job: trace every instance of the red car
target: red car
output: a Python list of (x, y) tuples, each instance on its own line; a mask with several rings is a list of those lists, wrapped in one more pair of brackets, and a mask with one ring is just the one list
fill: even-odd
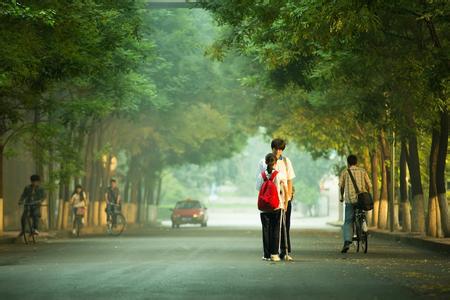
[(208, 219), (207, 213), (207, 209), (200, 201), (194, 200), (186, 200), (177, 202), (175, 207), (172, 211), (171, 219), (172, 221), (172, 228), (179, 228), (183, 224), (199, 224), (203, 227), (206, 227)]

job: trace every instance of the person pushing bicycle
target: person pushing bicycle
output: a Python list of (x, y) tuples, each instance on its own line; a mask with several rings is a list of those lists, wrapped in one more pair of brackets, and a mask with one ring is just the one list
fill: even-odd
[[(353, 237), (352, 230), (355, 214), (356, 206), (358, 199), (358, 190), (362, 192), (368, 192), (372, 190), (372, 185), (366, 170), (363, 168), (357, 166), (358, 162), (356, 155), (349, 155), (347, 158), (347, 162), (348, 168), (342, 171), (339, 181), (340, 195), (339, 199), (341, 203), (345, 201), (345, 214), (343, 228), (343, 236), (344, 244), (341, 253), (347, 253), (352, 243)], [(353, 176), (354, 184), (352, 183), (351, 176)]]
[(39, 233), (38, 228), (41, 215), (40, 211), (41, 205), (44, 200), (46, 196), (45, 191), (40, 185), (40, 176), (35, 174), (30, 177), (31, 184), (25, 187), (19, 201), (19, 205), (24, 204), (24, 207), (21, 219), (21, 231), (20, 235), (24, 235), (25, 231), (26, 222), (28, 217), (32, 217), (32, 233), (38, 235)]

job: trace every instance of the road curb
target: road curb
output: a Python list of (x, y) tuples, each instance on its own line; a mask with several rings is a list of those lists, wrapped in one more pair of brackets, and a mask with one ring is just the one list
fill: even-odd
[[(422, 248), (430, 250), (444, 254), (450, 254), (450, 239), (441, 239), (428, 237), (424, 235), (420, 234), (409, 233), (399, 232), (391, 232), (377, 229), (373, 228), (369, 228), (370, 235), (376, 237), (403, 243), (413, 246)], [(339, 227), (343, 226), (341, 222), (327, 222), (327, 225), (335, 227)]]
[[(63, 230), (59, 230), (47, 232), (43, 232), (41, 238), (45, 240), (54, 239), (59, 239), (74, 238), (71, 229), (65, 229)], [(103, 236), (107, 236), (105, 226), (99, 226), (95, 227), (86, 227), (82, 228), (80, 237), (82, 238), (83, 236), (88, 237)], [(8, 232), (2, 234), (4, 235), (0, 235), (0, 244), (13, 244), (17, 242), (19, 232)], [(132, 224), (127, 226), (126, 233), (132, 234), (140, 230), (145, 230), (146, 226)], [(151, 226), (151, 228), (157, 228), (160, 226)]]
[(418, 247), (423, 248), (444, 254), (450, 254), (450, 244), (449, 239), (445, 239), (431, 238), (424, 235), (419, 234), (396, 232), (392, 232), (375, 229), (369, 229), (369, 234), (375, 237), (382, 238), (399, 242)]

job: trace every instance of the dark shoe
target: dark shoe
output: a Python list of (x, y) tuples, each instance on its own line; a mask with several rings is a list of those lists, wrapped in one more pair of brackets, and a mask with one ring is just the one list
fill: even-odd
[(343, 247), (341, 251), (341, 253), (347, 253), (350, 247), (351, 243), (352, 242), (345, 242)]

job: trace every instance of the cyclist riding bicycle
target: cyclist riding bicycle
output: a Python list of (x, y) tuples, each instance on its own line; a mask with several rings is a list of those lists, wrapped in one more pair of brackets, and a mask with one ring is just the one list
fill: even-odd
[(81, 218), (81, 221), (83, 221), (86, 205), (86, 198), (87, 200), (86, 194), (83, 189), (81, 185), (77, 185), (72, 195), (70, 201), (71, 206), (72, 204), (73, 224), (72, 232), (75, 236), (76, 232), (76, 228), (77, 216)]
[(120, 208), (121, 200), (120, 192), (115, 179), (111, 179), (110, 181), (110, 185), (107, 189), (105, 196), (107, 207), (106, 205), (107, 223), (112, 222), (113, 226), (115, 224), (114, 215), (115, 210)]
[(31, 184), (25, 187), (19, 201), (19, 205), (24, 204), (24, 208), (21, 219), (21, 235), (25, 234), (24, 233), (27, 219), (30, 215), (32, 218), (32, 230), (33, 234), (39, 234), (38, 228), (41, 215), (40, 211), (41, 205), (46, 196), (45, 191), (40, 185), (40, 176), (35, 174), (30, 177)]

